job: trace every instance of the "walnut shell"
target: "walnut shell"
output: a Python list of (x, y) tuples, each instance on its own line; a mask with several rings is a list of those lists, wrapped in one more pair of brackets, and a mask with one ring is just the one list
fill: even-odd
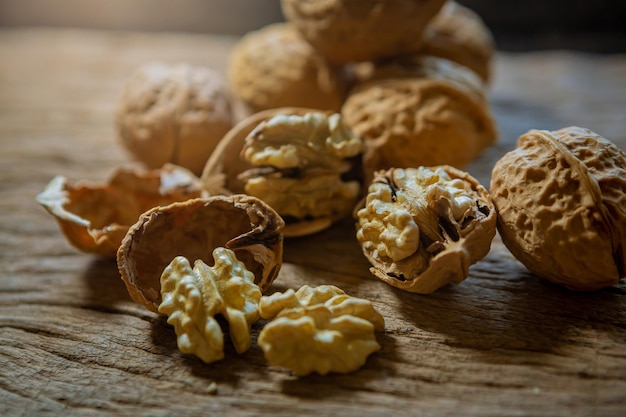
[(504, 155), (494, 166), (490, 189), (498, 214), (498, 229), (503, 241), (512, 254), (537, 276), (574, 290), (591, 291), (616, 284), (626, 273), (626, 153), (608, 140), (590, 130), (579, 127), (569, 127), (556, 131), (532, 130), (519, 137), (516, 149)]
[[(340, 126), (332, 137), (316, 137), (325, 133), (328, 128), (310, 126), (306, 131), (299, 131), (295, 128), (281, 129), (277, 133), (265, 134), (284, 122), (289, 123), (294, 118), (307, 120), (299, 120), (299, 127), (307, 128), (307, 124), (321, 118), (341, 121), (339, 115), (313, 109), (288, 107), (268, 110), (257, 113), (239, 123), (225, 136), (208, 161), (202, 176), (203, 185), (209, 194), (252, 194), (263, 199), (275, 209), (287, 222), (284, 232), (285, 237), (301, 236), (315, 233), (327, 228), (334, 222), (349, 215), (358, 198), (361, 186), (360, 169), (360, 155), (362, 142), (348, 130), (344, 132)], [(280, 154), (282, 150), (288, 148), (294, 151), (291, 156), (300, 161), (306, 159), (304, 165), (300, 163), (288, 168), (275, 166), (278, 158), (264, 162), (253, 157), (249, 162), (250, 151), (257, 151), (257, 155)], [(350, 157), (344, 158), (330, 152), (329, 148), (335, 145), (339, 148), (350, 148)], [(279, 116), (285, 116), (287, 120), (268, 123)], [(257, 139), (271, 136), (267, 144)], [(346, 140), (336, 144), (332, 139), (337, 137)], [(302, 146), (301, 139), (309, 137), (305, 144), (313, 146)], [(304, 206), (309, 212), (297, 214)], [(325, 194), (317, 199), (319, 193)], [(316, 146), (323, 143), (328, 146)]]
[(440, 11), (429, 23), (424, 33), (423, 44), (419, 52), (420, 54), (436, 56), (448, 59), (469, 68), (479, 75), (484, 81), (489, 81), (491, 77), (492, 61), (495, 47), (493, 37), (489, 29), (479, 15), (470, 9), (454, 1), (448, 1)]
[(195, 67), (185, 64), (169, 64), (157, 62), (146, 64), (137, 69), (127, 81), (117, 110), (116, 123), (121, 143), (135, 158), (151, 168), (158, 168), (169, 162), (182, 166), (199, 175), (206, 161), (220, 139), (232, 127), (231, 101), (225, 82), (218, 73), (209, 68)]
[(345, 121), (364, 141), (363, 165), (366, 181), (371, 180), (375, 171), (397, 167), (407, 167), (447, 165), (463, 168), (496, 140), (497, 130), (486, 97), (484, 84), (472, 71), (448, 60), (435, 57), (411, 56), (393, 60), (376, 67), (366, 80), (359, 82), (349, 94), (342, 108)]
[(272, 208), (257, 198), (244, 195), (230, 195), (199, 198), (152, 209), (143, 214), (127, 233), (117, 253), (119, 271), (132, 299), (155, 313), (161, 301), (160, 278), (164, 270), (176, 256), (183, 256), (192, 262), (199, 259), (209, 266), (213, 265), (212, 251), (218, 247), (224, 247), (233, 251), (237, 257), (255, 277), (255, 282), (264, 292), (276, 277), (282, 264), (283, 239), (282, 230), (285, 223)]
[(245, 103), (252, 113), (272, 108), (292, 106), (338, 111), (344, 98), (346, 87), (340, 69), (331, 66), (306, 42), (292, 25), (285, 23), (276, 23), (245, 35), (235, 46), (230, 56), (228, 72), (230, 89), (234, 95)]
[(423, 1), (407, 0), (384, 0), (380, 1), (346, 0), (281, 0), (282, 12), (288, 21), (295, 25), (307, 41), (326, 58), (333, 62), (341, 64), (350, 62), (372, 60), (414, 52), (420, 47), (422, 34), (428, 22), (441, 8), (446, 0), (427, 0)]
[(411, 292), (428, 294), (449, 283), (461, 283), (469, 274), (469, 267), (487, 255), (496, 232), (496, 211), (488, 192), (478, 181), (467, 173), (449, 166), (438, 166), (401, 169), (397, 168), (378, 172), (369, 187), (367, 197), (356, 210), (357, 228), (357, 237), (364, 254), (371, 264), (370, 272), (378, 278), (395, 287)]
[(128, 168), (120, 168), (115, 171), (107, 183), (92, 183), (81, 181), (71, 185), (66, 178), (61, 176), (55, 177), (37, 197), (37, 201), (55, 218), (69, 243), (81, 251), (114, 258), (118, 249), (130, 226), (135, 223), (142, 213), (158, 205), (166, 205), (176, 201), (182, 201), (201, 196), (201, 187), (199, 179), (186, 169), (168, 164), (161, 169), (147, 171)]

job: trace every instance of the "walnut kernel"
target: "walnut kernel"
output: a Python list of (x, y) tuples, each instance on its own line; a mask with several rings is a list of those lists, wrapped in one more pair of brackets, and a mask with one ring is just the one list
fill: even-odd
[(264, 327), (259, 335), (258, 342), (264, 352), (266, 358), (272, 365), (288, 367), (297, 375), (305, 375), (315, 372), (324, 375), (330, 372), (345, 373), (354, 371), (363, 365), (370, 354), (380, 349), (373, 332), (384, 330), (384, 320), (369, 301), (349, 296), (335, 286), (326, 285), (313, 288), (304, 286), (296, 292), (290, 289), (285, 292), (262, 297), (259, 306), (261, 317), (272, 320)]
[(231, 339), (237, 352), (241, 354), (251, 346), (250, 327), (259, 318), (258, 305), (261, 295), (260, 289), (254, 282), (254, 274), (246, 269), (245, 265), (237, 259), (234, 253), (228, 249), (219, 247), (213, 250), (214, 266), (210, 267), (201, 260), (196, 260), (193, 269), (187, 259), (181, 256), (176, 257), (165, 269), (160, 277), (162, 301), (158, 308), (159, 313), (169, 316), (167, 322), (175, 327), (179, 349), (184, 353), (192, 353), (209, 363), (223, 358), (223, 332), (214, 317), (219, 314), (223, 316), (229, 323)]
[(380, 279), (394, 286), (411, 292), (430, 293), (449, 283), (460, 283), (468, 276), (470, 265), (478, 261), (488, 253), (496, 230), (496, 212), (488, 192), (469, 174), (448, 166), (428, 168), (424, 167), (401, 169), (395, 168), (379, 172), (369, 187), (367, 196), (362, 206), (357, 212), (357, 238), (365, 255), (372, 265), (371, 272)]

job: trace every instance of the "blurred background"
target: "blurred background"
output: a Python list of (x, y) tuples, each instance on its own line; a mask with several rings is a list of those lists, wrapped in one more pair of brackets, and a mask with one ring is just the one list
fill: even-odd
[[(116, 30), (169, 31), (223, 34), (236, 36), (283, 19), (280, 9), (279, 0), (0, 0), (0, 27), (34, 26), (90, 28)], [(494, 33), (498, 49), (512, 51), (544, 49), (572, 49), (593, 52), (626, 52), (626, 0), (529, 0), (525, 1), (501, 0), (458, 0), (462, 4), (471, 8), (479, 14)]]

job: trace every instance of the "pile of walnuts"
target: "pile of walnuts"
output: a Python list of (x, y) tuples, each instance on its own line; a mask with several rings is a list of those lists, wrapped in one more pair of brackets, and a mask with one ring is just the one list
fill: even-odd
[(281, 0), (286, 20), (243, 36), (232, 52), (227, 81), (210, 69), (153, 62), (136, 70), (125, 87), (116, 118), (121, 144), (148, 169), (118, 169), (107, 183), (70, 183), (63, 177), (54, 178), (37, 199), (56, 219), (68, 240), (80, 250), (117, 258), (120, 273), (133, 300), (156, 313), (167, 315), (177, 334), (179, 348), (210, 363), (223, 357), (223, 333), (214, 316), (225, 317), (237, 353), (250, 348), (250, 326), (260, 318), (271, 320), (261, 331), (258, 342), (271, 364), (288, 367), (296, 374), (355, 371), (379, 348), (374, 332), (384, 330), (384, 320), (369, 301), (351, 297), (333, 285), (265, 295), (281, 269), (284, 238), (311, 235), (351, 215), (356, 225), (355, 235), (375, 277), (402, 290), (425, 294), (469, 277), (469, 267), (487, 255), (497, 229), (512, 254), (538, 276), (575, 290), (594, 290), (615, 284), (626, 275), (626, 154), (611, 142), (586, 128), (572, 127), (555, 131), (533, 130), (519, 137), (517, 147), (494, 165), (490, 191), (462, 169), (496, 140), (497, 131), (486, 96), (493, 51), (492, 35), (475, 13), (451, 0), (395, 1), (328, 0), (323, 2)]

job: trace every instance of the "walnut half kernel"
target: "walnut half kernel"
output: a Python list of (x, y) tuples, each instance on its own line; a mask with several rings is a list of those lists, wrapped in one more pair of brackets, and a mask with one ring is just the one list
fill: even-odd
[(261, 331), (258, 340), (267, 360), (273, 365), (287, 367), (300, 376), (315, 372), (324, 376), (330, 372), (345, 373), (355, 371), (363, 365), (370, 354), (381, 349), (373, 332), (384, 330), (384, 319), (373, 307), (369, 301), (349, 296), (342, 290), (332, 285), (324, 285), (313, 288), (305, 285), (297, 291), (290, 289), (283, 293), (278, 292), (261, 298), (259, 309), (262, 319), (273, 319)]
[(238, 176), (245, 184), (245, 192), (266, 202), (286, 220), (286, 235), (308, 234), (312, 228), (305, 224), (312, 223), (321, 229), (327, 227), (335, 220), (349, 215), (358, 198), (361, 187), (360, 175), (355, 175), (355, 161), (361, 156), (362, 142), (343, 122), (340, 114), (311, 111), (303, 114), (278, 114), (260, 123), (246, 138), (240, 155), (252, 166)]
[(430, 293), (449, 283), (459, 283), (469, 276), (469, 266), (484, 257), (488, 252), (496, 231), (496, 211), (487, 190), (468, 174), (448, 165), (429, 168), (424, 167), (403, 169), (395, 168), (378, 172), (369, 187), (367, 196), (362, 207), (357, 212), (357, 238), (365, 255), (373, 266), (370, 270), (375, 276), (391, 285), (411, 292)]
[(167, 322), (175, 327), (178, 346), (181, 352), (194, 354), (207, 363), (223, 359), (223, 334), (219, 324), (215, 319), (215, 315), (222, 315), (229, 323), (231, 338), (236, 351), (240, 354), (248, 350), (251, 344), (250, 331), (251, 326), (259, 317), (258, 304), (262, 293), (254, 281), (254, 274), (246, 269), (245, 265), (237, 259), (233, 251), (218, 246), (213, 252), (215, 264), (211, 268), (201, 260), (195, 260), (193, 268), (185, 257), (178, 256), (168, 265), (161, 276), (161, 289), (162, 301), (158, 308), (159, 313), (168, 315)]

